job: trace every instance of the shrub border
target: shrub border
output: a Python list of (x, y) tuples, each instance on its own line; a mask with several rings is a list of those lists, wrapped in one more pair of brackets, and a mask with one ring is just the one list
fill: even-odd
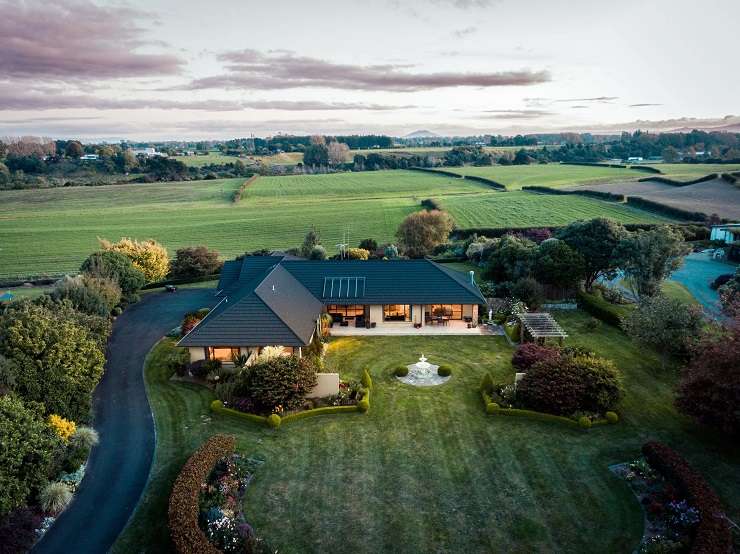
[(303, 411), (287, 415), (279, 418), (276, 423), (271, 423), (268, 417), (227, 408), (220, 400), (213, 400), (210, 405), (211, 411), (218, 414), (231, 416), (273, 428), (279, 428), (282, 424), (322, 415), (328, 415), (340, 413), (353, 413), (357, 412), (364, 413), (368, 410), (363, 410), (359, 403), (367, 400), (369, 410), (370, 399), (370, 389), (364, 388), (362, 396), (356, 405), (342, 406), (326, 406)]
[[(591, 425), (585, 426), (578, 421), (568, 417), (555, 415), (537, 411), (518, 408), (505, 408), (494, 402), (486, 389), (481, 385), (480, 392), (487, 415), (500, 415), (525, 418), (543, 422), (548, 422), (564, 424), (581, 430), (586, 431), (593, 426), (609, 425), (618, 423), (618, 421), (612, 423), (604, 418), (593, 420), (589, 420)], [(491, 383), (494, 382), (490, 373), (488, 375)]]
[(234, 452), (236, 443), (235, 436), (219, 434), (211, 437), (207, 440), (195, 451), (184, 465), (175, 481), (169, 500), (168, 511), (168, 523), (172, 540), (178, 553), (183, 554), (219, 554), (221, 551), (214, 547), (200, 528), (198, 521), (198, 500), (202, 484), (206, 479), (218, 460)]
[(577, 195), (612, 202), (625, 202), (625, 194), (605, 192), (607, 191), (598, 191), (586, 189), (570, 190), (558, 189), (545, 186), (531, 185), (521, 187), (523, 191), (555, 195)]

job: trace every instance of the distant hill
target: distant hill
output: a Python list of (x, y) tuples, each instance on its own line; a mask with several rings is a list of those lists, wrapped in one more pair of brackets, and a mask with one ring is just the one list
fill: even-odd
[(419, 138), (437, 138), (441, 136), (428, 130), (417, 130), (406, 135), (402, 138), (408, 139)]

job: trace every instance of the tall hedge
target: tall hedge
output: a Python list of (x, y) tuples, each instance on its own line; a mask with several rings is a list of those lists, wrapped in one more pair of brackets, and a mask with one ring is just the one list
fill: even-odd
[(637, 208), (660, 213), (669, 217), (691, 221), (705, 221), (709, 218), (704, 212), (692, 212), (657, 202), (638, 197), (628, 196), (626, 199), (627, 204)]
[(687, 186), (704, 182), (713, 180), (718, 177), (718, 173), (713, 173), (688, 181), (679, 181), (675, 180), (665, 177), (646, 177), (638, 180), (639, 182), (652, 181), (658, 182), (678, 187)]
[(732, 537), (729, 525), (723, 514), (723, 507), (717, 495), (700, 473), (695, 470), (686, 460), (670, 447), (660, 442), (648, 442), (642, 446), (642, 451), (649, 464), (656, 469), (683, 494), (700, 513), (700, 518), (690, 550), (691, 554), (729, 554), (732, 550)]
[(235, 448), (235, 437), (227, 435), (214, 435), (207, 440), (188, 460), (175, 481), (170, 497), (168, 513), (169, 528), (176, 551), (180, 554), (220, 554), (219, 550), (212, 545), (198, 524), (199, 512), (199, 497), (201, 486), (206, 480), (216, 463), (222, 458), (232, 453)]
[(555, 195), (579, 195), (608, 201), (621, 202), (625, 201), (625, 195), (616, 193), (612, 193), (604, 191), (586, 190), (569, 190), (559, 189), (543, 186), (534, 185), (521, 187), (523, 190), (536, 192)]

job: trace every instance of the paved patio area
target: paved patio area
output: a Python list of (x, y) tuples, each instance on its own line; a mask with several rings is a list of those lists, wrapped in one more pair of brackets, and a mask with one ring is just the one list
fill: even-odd
[(426, 325), (418, 329), (414, 328), (411, 323), (403, 322), (386, 322), (374, 328), (357, 327), (351, 326), (343, 327), (335, 325), (331, 328), (331, 336), (406, 336), (457, 335), (461, 336), (480, 335), (503, 335), (503, 330), (498, 326), (489, 327), (483, 325), (473, 328), (468, 328), (466, 323), (462, 321), (449, 321), (447, 325)]

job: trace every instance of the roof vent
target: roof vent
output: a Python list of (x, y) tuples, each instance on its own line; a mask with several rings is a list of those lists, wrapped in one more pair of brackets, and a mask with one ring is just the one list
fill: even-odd
[(470, 283), (473, 285), (475, 285), (475, 274), (473, 270), (469, 271)]

